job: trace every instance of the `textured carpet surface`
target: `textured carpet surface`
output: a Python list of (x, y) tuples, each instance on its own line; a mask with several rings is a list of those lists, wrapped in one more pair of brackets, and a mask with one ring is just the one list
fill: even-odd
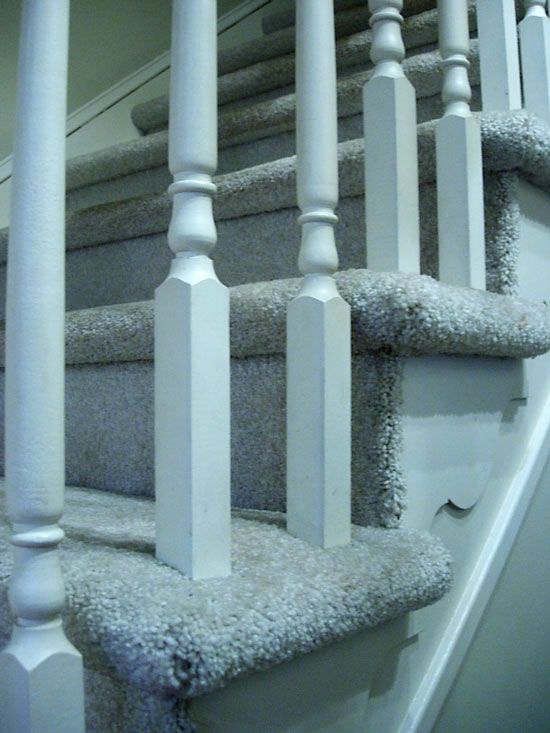
[[(154, 493), (153, 387), (154, 379), (152, 361), (81, 365), (68, 368), (66, 374), (66, 473), (68, 481), (75, 484), (132, 495), (153, 497)], [(401, 469), (401, 359), (394, 357), (373, 354), (352, 357), (352, 517), (357, 524), (390, 527), (396, 526), (406, 504), (406, 491)], [(232, 504), (241, 508), (284, 511), (286, 504), (286, 426), (285, 363), (283, 355), (233, 359), (231, 373), (231, 457), (232, 463), (231, 480)], [(3, 442), (0, 446), (0, 457), (3, 453)]]
[[(519, 111), (511, 113), (480, 113), (479, 118), (481, 127), (485, 170), (490, 172), (518, 170), (535, 185), (545, 190), (550, 190), (550, 127), (540, 119), (526, 112)], [(67, 245), (70, 249), (126, 239), (166, 231), (171, 211), (170, 201), (166, 193), (107, 204), (72, 214), (67, 220)], [(215, 203), (215, 213), (218, 220), (238, 218), (260, 213), (296, 207), (295, 156), (283, 159), (217, 177), (218, 192)], [(341, 199), (363, 194), (363, 140), (352, 140), (339, 144), (340, 184)], [(435, 123), (427, 122), (418, 126), (420, 183), (434, 182), (435, 178)], [(7, 230), (1, 230), (0, 235), (0, 259), (6, 261)]]
[[(67, 473), (71, 480), (128, 495), (69, 488), (62, 555), (68, 598), (65, 626), (86, 659), (87, 725), (90, 733), (191, 733), (186, 701), (239, 677), (295, 657), (438, 600), (448, 589), (451, 577), (449, 555), (429, 534), (396, 529), (407, 498), (400, 460), (402, 356), (440, 354), (533, 357), (550, 349), (550, 320), (548, 306), (437, 283), (429, 277), (352, 271), (338, 274), (339, 290), (353, 308), (353, 389), (352, 512), (355, 526), (351, 546), (322, 552), (291, 537), (284, 531), (285, 486), (285, 311), (298, 286), (298, 280), (276, 280), (231, 288), (232, 414), (232, 498), (235, 506), (232, 529), (234, 572), (229, 579), (193, 582), (154, 560), (154, 509), (149, 497), (153, 496), (153, 303), (137, 302), (70, 313), (67, 318)], [(223, 241), (237, 243), (227, 278), (223, 259), (218, 272), (225, 282), (284, 276), (296, 271), (294, 120), (294, 10), (266, 16), (263, 27), (271, 36), (219, 54), (220, 168), (216, 209)], [(166, 131), (169, 101), (165, 96), (136, 107), (131, 116), (147, 137), (69, 161), (67, 185), (73, 192), (68, 218), (69, 292), (89, 290), (91, 303), (150, 296), (151, 283), (159, 284), (170, 255), (164, 242), (171, 206), (163, 191), (168, 183)], [(516, 191), (519, 176), (550, 192), (550, 130), (526, 113), (480, 115), (484, 149), (488, 288), (511, 295), (517, 287), (518, 206)], [(338, 84), (341, 190), (339, 247), (351, 243), (341, 260), (347, 267), (363, 263), (363, 155), (360, 137), (361, 88), (371, 75), (369, 13), (365, 0), (336, 0), (337, 63), (343, 75)], [(419, 121), (439, 116), (441, 79), (434, 0), (405, 0), (403, 34), (411, 54), (403, 65), (419, 96)], [(434, 124), (419, 125), (423, 272), (437, 276)], [(10, 558), (5, 519), (0, 516), (0, 643), (6, 640), (10, 623), (6, 592)], [(111, 287), (127, 273), (142, 280), (134, 291)], [(473, 40), (470, 80), (479, 84), (478, 48)], [(0, 233), (0, 262), (5, 261), (6, 231)], [(269, 253), (276, 237), (285, 256)], [(474, 2), (470, 2), (470, 31), (475, 29)]]
[(86, 733), (195, 733), (196, 729), (188, 712), (188, 701), (175, 695), (159, 695), (121, 681), (98, 671), (85, 667), (84, 674)]
[[(63, 525), (69, 538), (62, 544), (62, 560), (67, 589), (66, 627), (71, 638), (83, 652), (87, 665), (147, 690), (189, 698), (213, 690), (232, 679), (307, 652), (365, 628), (373, 627), (408, 611), (438, 600), (448, 589), (451, 577), (449, 556), (438, 540), (423, 532), (354, 528), (351, 545), (324, 551), (297, 540), (276, 525), (234, 517), (232, 526), (233, 572), (229, 578), (193, 582), (154, 559), (153, 503), (87, 491), (69, 490)], [(6, 587), (10, 566), (5, 524), (0, 555), (0, 620), (4, 639), (9, 626)]]
[[(294, 84), (295, 60), (292, 44), (283, 55), (264, 58), (232, 72), (220, 75), (218, 82), (218, 101), (220, 105), (228, 105), (242, 99), (250, 98)], [(363, 30), (360, 23), (351, 30), (351, 35), (339, 39), (336, 44), (336, 59), (339, 71), (355, 68), (359, 69), (371, 66), (370, 59), (370, 49), (372, 34), (370, 30)], [(408, 49), (415, 52), (437, 42), (437, 15), (435, 9), (406, 19), (403, 25), (403, 40)], [(136, 105), (132, 111), (132, 119), (137, 128), (144, 132), (158, 131), (168, 126), (168, 96), (164, 96)], [(435, 84), (439, 78), (440, 58), (434, 68), (436, 75)], [(409, 68), (412, 57), (405, 60), (405, 69)], [(471, 17), (472, 23), (475, 16), (471, 9)], [(440, 93), (441, 87), (440, 82), (436, 93)], [(365, 7), (361, 13), (369, 12)], [(264, 42), (263, 47), (270, 46)]]
[[(343, 32), (351, 32), (351, 28), (367, 28), (370, 18), (370, 11), (363, 0), (335, 0), (334, 6), (336, 11), (335, 22), (337, 33), (339, 24), (341, 23)], [(292, 29), (295, 21), (295, 10), (292, 2), (288, 2), (289, 7), (273, 13), (266, 14), (262, 20), (262, 26), (264, 33), (273, 36), (283, 31)], [(434, 8), (437, 0), (405, 0), (401, 14), (406, 17)], [(521, 0), (516, 0), (516, 14), (518, 19), (523, 18), (524, 8)], [(469, 0), (468, 4), (470, 9), (475, 5), (474, 0)], [(470, 29), (475, 28), (470, 16)]]
[[(357, 524), (390, 527), (396, 526), (406, 503), (406, 488), (401, 469), (401, 356), (407, 355), (451, 354), (520, 357), (534, 356), (550, 349), (550, 315), (548, 307), (490, 293), (440, 284), (428, 277), (397, 274), (378, 274), (363, 270), (340, 273), (337, 279), (342, 294), (352, 305), (353, 339), (352, 422), (352, 517)], [(153, 447), (153, 306), (147, 302), (86, 310), (67, 315), (67, 362), (72, 365), (66, 375), (67, 478), (71, 483), (130, 494), (154, 496)], [(287, 303), (297, 291), (298, 280), (245, 285), (231, 289), (232, 393), (232, 503), (239, 507), (285, 511), (285, 315)]]
[[(342, 296), (352, 306), (352, 347), (355, 353), (374, 351), (398, 355), (457, 354), (525, 358), (541, 354), (550, 348), (550, 308), (546, 305), (468, 288), (459, 288), (438, 282), (429, 277), (399, 273), (377, 273), (367, 270), (353, 270), (337, 273), (336, 280)], [(138, 302), (71, 312), (66, 317), (66, 359), (68, 364), (104, 363), (153, 359), (153, 302)], [(243, 358), (255, 355), (280, 354), (285, 352), (285, 321), (287, 304), (298, 292), (299, 278), (242, 285), (230, 289), (231, 317), (231, 352), (234, 357)], [(0, 351), (3, 355), (4, 333), (0, 331)]]
[[(256, 155), (255, 164), (289, 155), (283, 132), (295, 129), (295, 95), (291, 93), (244, 105), (221, 107), (219, 115), (219, 150), (266, 138), (272, 138), (270, 149), (265, 145)], [(167, 164), (167, 131), (163, 130), (146, 136), (70, 160), (67, 167), (67, 186), (70, 191), (105, 180), (110, 180)], [(418, 117), (423, 120), (439, 116), (442, 110), (439, 99), (442, 81), (439, 52), (431, 51), (407, 58), (403, 65), (405, 73), (414, 85), (419, 102)], [(338, 112), (340, 119), (362, 114), (362, 89), (372, 74), (372, 70), (362, 70), (341, 78), (338, 82)], [(414, 17), (420, 27), (410, 29), (409, 36), (415, 34), (419, 41), (426, 41), (437, 29), (437, 18), (434, 14), (429, 23), (420, 24), (421, 16)], [(235, 170), (247, 167), (251, 158), (250, 154), (242, 161), (236, 151), (231, 156), (220, 154), (220, 169), (230, 170), (230, 159)], [(347, 39), (348, 52), (360, 58), (365, 54), (363, 33)], [(477, 41), (472, 46), (470, 81), (475, 86), (479, 85), (479, 61)], [(348, 126), (340, 124), (340, 140), (349, 139)], [(156, 115), (160, 109), (158, 99), (151, 103), (151, 114)], [(164, 125), (167, 125), (168, 104), (166, 100)], [(361, 129), (362, 119), (351, 130)], [(291, 145), (294, 153), (295, 140), (293, 134)], [(157, 119), (155, 127), (162, 126)]]
[[(279, 30), (293, 25), (295, 20), (295, 10), (292, 3), (288, 2), (289, 7), (276, 12), (266, 14), (262, 20), (262, 26), (264, 33), (271, 34)], [(335, 10), (340, 16), (346, 11), (351, 11), (354, 15), (357, 22), (362, 22), (366, 25), (370, 17), (370, 11), (366, 8), (363, 0), (335, 0), (334, 5)], [(435, 0), (405, 0), (403, 7), (402, 14), (405, 16), (431, 9), (436, 5)]]

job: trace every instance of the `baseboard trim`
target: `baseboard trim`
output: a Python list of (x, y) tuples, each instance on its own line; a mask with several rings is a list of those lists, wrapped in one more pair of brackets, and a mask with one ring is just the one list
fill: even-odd
[(399, 729), (399, 733), (427, 733), (432, 730), (440, 711), (467, 652), (482, 616), (493, 593), (526, 513), (550, 453), (550, 396), (549, 392), (526, 449), (524, 461), (511, 482), (462, 595), (457, 605), (428, 668)]

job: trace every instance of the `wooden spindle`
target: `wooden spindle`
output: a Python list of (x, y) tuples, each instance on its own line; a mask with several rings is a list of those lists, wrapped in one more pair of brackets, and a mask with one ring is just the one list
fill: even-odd
[(217, 241), (212, 205), (215, 187), (211, 179), (217, 165), (217, 69), (216, 0), (175, 0), (173, 7), (169, 164), (175, 180), (169, 189), (173, 199), (173, 212), (168, 235), (169, 244), (175, 255), (167, 280), (155, 291), (155, 420), (157, 557), (195, 579), (230, 574), (230, 458), (229, 345), (229, 301), (227, 288), (217, 279), (210, 256)]
[(365, 86), (363, 95), (365, 150), (365, 190), (367, 249), (367, 267), (379, 271), (398, 271), (420, 273), (420, 266), (416, 98), (414, 88), (404, 74), (401, 63), (406, 53), (401, 34), (403, 0), (369, 0), (373, 38), (371, 49), (371, 58), (375, 66), (371, 79)]
[(59, 561), (58, 545), (64, 534), (57, 524), (62, 514), (64, 499), (64, 369), (65, 137), (69, 0), (24, 0), (21, 30), (7, 286), (6, 357), (5, 460), (8, 515), (13, 526), (14, 566), (9, 596), (15, 622), (11, 640), (0, 656), (0, 728), (7, 733), (79, 733), (84, 732), (83, 673), (81, 656), (65, 637), (61, 617), (64, 601), (64, 586)]
[(522, 105), (515, 0), (483, 0), (476, 3), (476, 9), (480, 59), (482, 104), (483, 110), (506, 110), (521, 109)]
[(338, 198), (336, 78), (333, 1), (329, 0), (301, 0), (297, 3), (296, 32), (297, 163), (298, 202), (302, 212), (299, 221), (303, 232), (298, 266), (304, 276), (299, 292), (289, 306), (287, 321), (287, 529), (294, 535), (313, 544), (328, 547), (348, 543), (350, 535), (350, 310), (338, 293), (333, 275), (339, 265), (333, 228), (338, 219), (334, 213)]
[(526, 15), (519, 25), (524, 102), (525, 109), (536, 114), (550, 124), (550, 20), (546, 11), (546, 0), (525, 0)]
[(468, 77), (469, 32), (468, 27), (467, 0), (438, 0), (439, 22), (439, 38), (444, 76), (442, 95), (445, 111), (436, 128), (437, 184), (438, 207), (439, 255), (439, 276), (441, 281), (457, 285), (485, 289), (485, 251), (482, 162), (480, 129), (477, 121), (472, 115), (470, 108), (471, 90)]

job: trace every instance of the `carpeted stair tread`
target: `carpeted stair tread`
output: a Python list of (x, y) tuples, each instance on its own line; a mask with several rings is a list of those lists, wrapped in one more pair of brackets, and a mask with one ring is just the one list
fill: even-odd
[[(235, 517), (232, 524), (233, 572), (230, 578), (192, 581), (154, 559), (154, 503), (87, 490), (84, 503), (78, 506), (82, 491), (68, 489), (66, 513), (63, 524), (68, 537), (62, 544), (61, 552), (67, 596), (65, 623), (69, 636), (82, 652), (87, 665), (147, 690), (186, 698), (212, 691), (236, 677), (271, 666), (437, 601), (448, 590), (451, 580), (450, 557), (438, 539), (419, 531), (354, 528), (352, 544), (324, 551), (293, 538), (278, 526)], [(3, 638), (11, 624), (7, 593), (10, 558), (6, 527), (2, 522), (0, 565), (0, 615)], [(143, 547), (136, 549), (134, 529)], [(126, 537), (133, 549), (122, 549)]]
[[(336, 274), (336, 278), (341, 295), (351, 306), (353, 330), (352, 348), (355, 354), (378, 352), (389, 355), (431, 355), (436, 354), (477, 355), (522, 358), (533, 357), (550, 350), (550, 309), (547, 305), (473, 289), (446, 285), (427, 276), (398, 273), (377, 273), (367, 270), (351, 270)], [(68, 364), (85, 364), (153, 360), (153, 301), (145, 301), (69, 312), (66, 318), (66, 360)], [(262, 355), (284, 354), (286, 307), (298, 290), (299, 279), (290, 279), (230, 287), (231, 321), (231, 352), (234, 359)], [(3, 355), (3, 331), (0, 335), (0, 349)]]
[[(335, 0), (334, 6), (336, 12), (335, 19), (336, 33), (343, 32), (349, 27), (367, 27), (369, 23), (371, 14), (364, 0)], [(291, 4), (291, 7), (267, 14), (262, 19), (262, 31), (271, 38), (285, 30), (293, 29), (295, 18), (295, 9)], [(436, 7), (436, 0), (405, 0), (401, 14), (405, 17), (425, 11)], [(515, 0), (517, 20), (522, 19), (524, 12), (524, 4), (519, 0)], [(470, 9), (474, 4), (474, 0), (469, 0)], [(341, 23), (341, 30), (338, 28)]]
[[(538, 117), (523, 111), (511, 112), (488, 112), (479, 114), (483, 145), (484, 172), (517, 171), (525, 178), (543, 190), (550, 191), (550, 127)], [(148, 235), (166, 232), (171, 214), (171, 201), (166, 193), (146, 195), (80, 210), (68, 216), (66, 233), (67, 249), (76, 249)], [(217, 220), (234, 219), (260, 213), (296, 207), (295, 170), (295, 155), (286, 158), (216, 177), (218, 191), (215, 201), (215, 215)], [(338, 147), (340, 174), (340, 198), (355, 197), (363, 194), (363, 140), (341, 142)], [(426, 183), (435, 181), (435, 121), (418, 125), (420, 183)], [(0, 230), (0, 262), (6, 261), (8, 229)]]
[[(76, 157), (67, 162), (67, 189), (72, 190), (103, 181), (111, 180), (161, 166), (167, 166), (168, 156), (168, 134), (166, 129), (134, 140), (118, 144), (100, 151)], [(273, 99), (259, 101), (246, 106), (232, 107), (221, 107), (219, 113), (219, 149), (272, 136), (282, 132), (295, 129), (295, 96), (292, 92)], [(439, 96), (441, 88), (440, 58), (438, 52), (427, 52), (408, 58), (404, 63), (405, 72), (414, 85), (419, 99)], [(372, 74), (372, 69), (354, 73), (339, 80), (337, 85), (339, 117), (343, 118), (361, 113), (363, 87)], [(470, 78), (475, 85), (479, 80), (477, 42), (473, 42), (472, 63)]]
[[(271, 13), (267, 13), (262, 19), (262, 29), (265, 34), (270, 35), (274, 34), (279, 31), (293, 26), (295, 21), (295, 9), (291, 3), (291, 6)], [(353, 15), (356, 23), (362, 23), (366, 26), (369, 21), (371, 13), (366, 5), (365, 0), (335, 0), (334, 7), (337, 18), (345, 14)], [(404, 17), (432, 9), (436, 6), (436, 0), (405, 0), (402, 11)]]
[[(295, 70), (295, 57), (293, 51), (276, 57), (265, 59), (228, 73), (221, 72), (218, 81), (218, 102), (220, 106), (226, 105), (277, 89), (283, 89), (294, 84)], [(370, 48), (372, 35), (370, 30), (363, 30), (337, 40), (336, 45), (336, 59), (339, 72), (355, 67), (370, 67)], [(420, 50), (437, 42), (438, 35), (437, 14), (435, 9), (406, 18), (402, 28), (404, 42), (409, 52), (413, 50)], [(138, 129), (145, 133), (157, 131), (168, 126), (169, 97), (165, 95), (136, 105), (132, 111), (132, 120)], [(474, 23), (475, 14), (471, 10), (471, 22)], [(411, 56), (406, 61), (406, 65), (415, 57)], [(441, 62), (438, 56), (438, 67)]]
[[(268, 40), (263, 36), (237, 46), (219, 51), (218, 66), (219, 74), (223, 74), (238, 70), (258, 61), (263, 61), (293, 52), (295, 48), (295, 27), (286, 26), (269, 34)], [(360, 11), (356, 8), (344, 9), (335, 13), (335, 34), (337, 38), (356, 33), (368, 28), (369, 24), (368, 20), (369, 10), (364, 6)]]

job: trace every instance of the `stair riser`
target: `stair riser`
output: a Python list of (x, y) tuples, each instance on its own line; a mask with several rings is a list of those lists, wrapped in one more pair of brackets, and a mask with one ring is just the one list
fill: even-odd
[[(362, 24), (367, 28), (370, 17), (370, 12), (360, 0), (336, 0), (334, 6), (336, 13), (336, 24), (340, 16), (344, 18), (349, 15), (355, 15), (356, 23)], [(266, 14), (262, 20), (262, 27), (265, 34), (269, 35), (281, 30), (286, 29), (293, 25), (294, 21), (294, 10), (292, 7), (286, 10), (282, 10)], [(415, 0), (415, 2), (405, 2), (401, 12), (406, 16), (414, 12), (416, 13), (433, 8), (436, 3), (432, 0)]]
[[(156, 288), (166, 277), (172, 257), (164, 232), (128, 240), (68, 250), (66, 263), (67, 281), (67, 310), (152, 299)], [(297, 261), (300, 236), (297, 220), (298, 209), (287, 209), (218, 221), (219, 243), (214, 256), (218, 276), (227, 286), (298, 276)], [(485, 176), (486, 232), (488, 255), (488, 283), (491, 290), (510, 292), (514, 287), (508, 281), (507, 269), (510, 263), (505, 261), (505, 254), (494, 249), (502, 240), (512, 248), (517, 237), (514, 221), (516, 204), (513, 199), (503, 200), (502, 188), (508, 179), (508, 173)], [(365, 267), (365, 248), (364, 201), (362, 196), (342, 197), (338, 210), (340, 220), (336, 230), (341, 270)], [(436, 204), (435, 183), (420, 186), (421, 216), (422, 268), (424, 274), (437, 275), (437, 223), (434, 215)], [(5, 291), (5, 265), (0, 270), (0, 318), (4, 314), (3, 295)], [(506, 216), (498, 215), (504, 204), (512, 214)]]
[[(286, 53), (280, 56), (251, 64), (234, 72), (223, 74), (218, 81), (218, 103), (222, 105), (241, 104), (245, 99), (247, 103), (263, 95), (280, 95), (287, 88), (293, 88), (295, 77), (295, 53)], [(336, 60), (339, 73), (348, 73), (354, 66), (363, 70), (373, 67), (370, 61), (371, 32), (358, 27), (354, 34), (338, 41), (336, 47)], [(437, 48), (438, 34), (437, 15), (434, 11), (407, 19), (403, 27), (403, 38), (409, 58), (425, 50)], [(163, 97), (136, 106), (132, 112), (132, 119), (137, 128), (146, 133), (155, 132), (168, 126), (168, 97)], [(471, 29), (475, 30), (475, 13), (470, 12)]]
[[(126, 198), (151, 193), (159, 193), (166, 190), (173, 180), (166, 165), (77, 189), (69, 192), (67, 199), (67, 208), (69, 212)], [(283, 125), (288, 128), (266, 136), (264, 131), (258, 131), (263, 137), (246, 142), (234, 144), (220, 149), (218, 161), (218, 173), (223, 174), (251, 167), (295, 154), (296, 142), (293, 119)], [(363, 136), (363, 120), (361, 110), (361, 92), (358, 88), (356, 94), (346, 100), (345, 116), (339, 118), (339, 141), (357, 139)], [(442, 111), (440, 96), (436, 95), (418, 99), (417, 118), (419, 123), (439, 117)], [(476, 85), (473, 89), (472, 106), (474, 110), (480, 109), (480, 88)], [(349, 115), (349, 110), (355, 108), (357, 112)]]
[[(68, 484), (107, 490), (137, 496), (154, 496), (153, 439), (153, 362), (134, 362), (103, 365), (68, 366), (66, 376), (66, 480)], [(232, 504), (239, 507), (281, 511), (285, 508), (285, 362), (282, 356), (232, 359)], [(397, 411), (400, 386), (400, 363), (395, 357), (356, 356), (353, 367), (353, 458), (352, 462), (354, 521), (363, 524), (394, 524), (400, 511), (403, 491), (398, 463), (399, 436)]]

